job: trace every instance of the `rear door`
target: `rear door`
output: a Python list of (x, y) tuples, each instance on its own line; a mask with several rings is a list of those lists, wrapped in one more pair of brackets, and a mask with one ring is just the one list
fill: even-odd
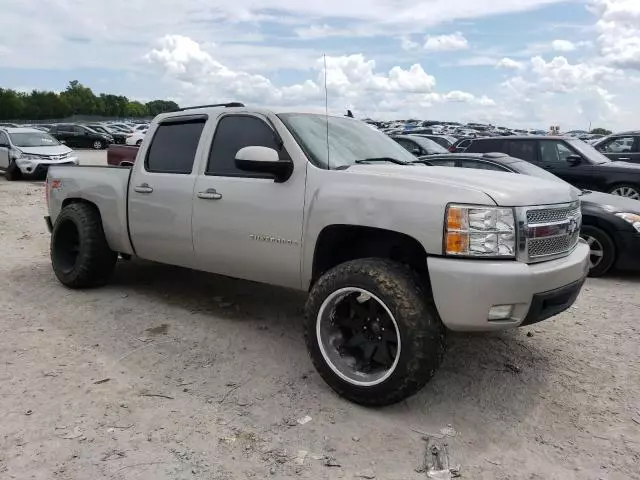
[(289, 154), (270, 123), (262, 115), (244, 114), (226, 114), (221, 116), (213, 136), (206, 166), (197, 178), (195, 189), (193, 216), (193, 240), (198, 268), (225, 275), (295, 288), (300, 286), (303, 217), (306, 171), (307, 165), (295, 165), (292, 176), (285, 182), (277, 183), (268, 175), (246, 172), (235, 167), (235, 154), (242, 148), (248, 146), (262, 146), (278, 150), (280, 159), (289, 158)]
[(597, 147), (604, 155), (614, 161), (623, 161), (635, 163), (640, 163), (640, 136), (629, 135), (627, 136), (622, 136), (609, 139), (602, 143)]
[(9, 140), (7, 134), (1, 131), (0, 132), (0, 169), (7, 169), (9, 164), (9, 149), (10, 151)]
[(195, 267), (192, 237), (192, 206), (193, 192), (196, 176), (193, 170), (195, 159), (201, 154), (199, 144), (200, 138), (206, 121), (206, 116), (197, 116), (169, 118), (158, 124), (148, 147), (141, 149), (130, 180), (128, 208), (131, 239), (137, 255), (145, 259), (181, 266)]

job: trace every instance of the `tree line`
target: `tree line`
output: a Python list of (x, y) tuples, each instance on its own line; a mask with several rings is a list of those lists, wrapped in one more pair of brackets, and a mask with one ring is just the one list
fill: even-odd
[(83, 85), (78, 80), (72, 80), (68, 85), (66, 89), (58, 94), (51, 91), (42, 91), (34, 90), (29, 93), (0, 88), (0, 120), (41, 120), (66, 118), (75, 115), (88, 115), (126, 118), (151, 117), (164, 112), (176, 110), (180, 107), (174, 101), (156, 100), (145, 103), (129, 99), (125, 96), (101, 93), (96, 96), (91, 89)]

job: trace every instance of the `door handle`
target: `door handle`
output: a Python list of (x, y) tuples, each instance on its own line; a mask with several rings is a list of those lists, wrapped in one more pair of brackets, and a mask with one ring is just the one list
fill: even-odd
[(146, 183), (141, 183), (143, 184), (134, 187), (134, 190), (139, 193), (145, 193), (145, 194), (153, 192), (153, 188)]
[(623, 161), (627, 161), (631, 159), (628, 157), (619, 157), (618, 160)]
[(209, 200), (218, 200), (222, 198), (222, 194), (218, 193), (214, 188), (210, 188), (202, 192), (198, 192), (197, 196), (202, 199)]

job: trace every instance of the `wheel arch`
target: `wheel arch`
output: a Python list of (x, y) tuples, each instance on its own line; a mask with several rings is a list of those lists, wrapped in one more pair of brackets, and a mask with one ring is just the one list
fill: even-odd
[(348, 261), (363, 258), (380, 258), (392, 260), (410, 266), (428, 285), (427, 253), (422, 244), (412, 236), (400, 232), (374, 227), (345, 224), (333, 224), (324, 227), (318, 236), (315, 245), (310, 282), (308, 286), (310, 289), (323, 273), (340, 264)]

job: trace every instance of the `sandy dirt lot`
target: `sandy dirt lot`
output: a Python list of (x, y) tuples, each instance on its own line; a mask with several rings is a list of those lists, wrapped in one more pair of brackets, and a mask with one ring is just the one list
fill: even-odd
[[(50, 268), (42, 182), (7, 182), (0, 180), (0, 479), (195, 479), (218, 480), (275, 478), (341, 479), (370, 478), (396, 480), (429, 478), (422, 468), (427, 447), (422, 432), (447, 443), (451, 466), (459, 466), (461, 479), (613, 480), (640, 478), (640, 274), (589, 280), (576, 306), (553, 320), (516, 331), (494, 335), (450, 336), (445, 364), (421, 393), (398, 405), (382, 409), (365, 409), (338, 398), (313, 370), (301, 337), (301, 311), (305, 296), (293, 292), (192, 271), (138, 261), (120, 262), (111, 285), (97, 290), (71, 291), (58, 284)], [(104, 152), (81, 152), (84, 163), (104, 164)]]

